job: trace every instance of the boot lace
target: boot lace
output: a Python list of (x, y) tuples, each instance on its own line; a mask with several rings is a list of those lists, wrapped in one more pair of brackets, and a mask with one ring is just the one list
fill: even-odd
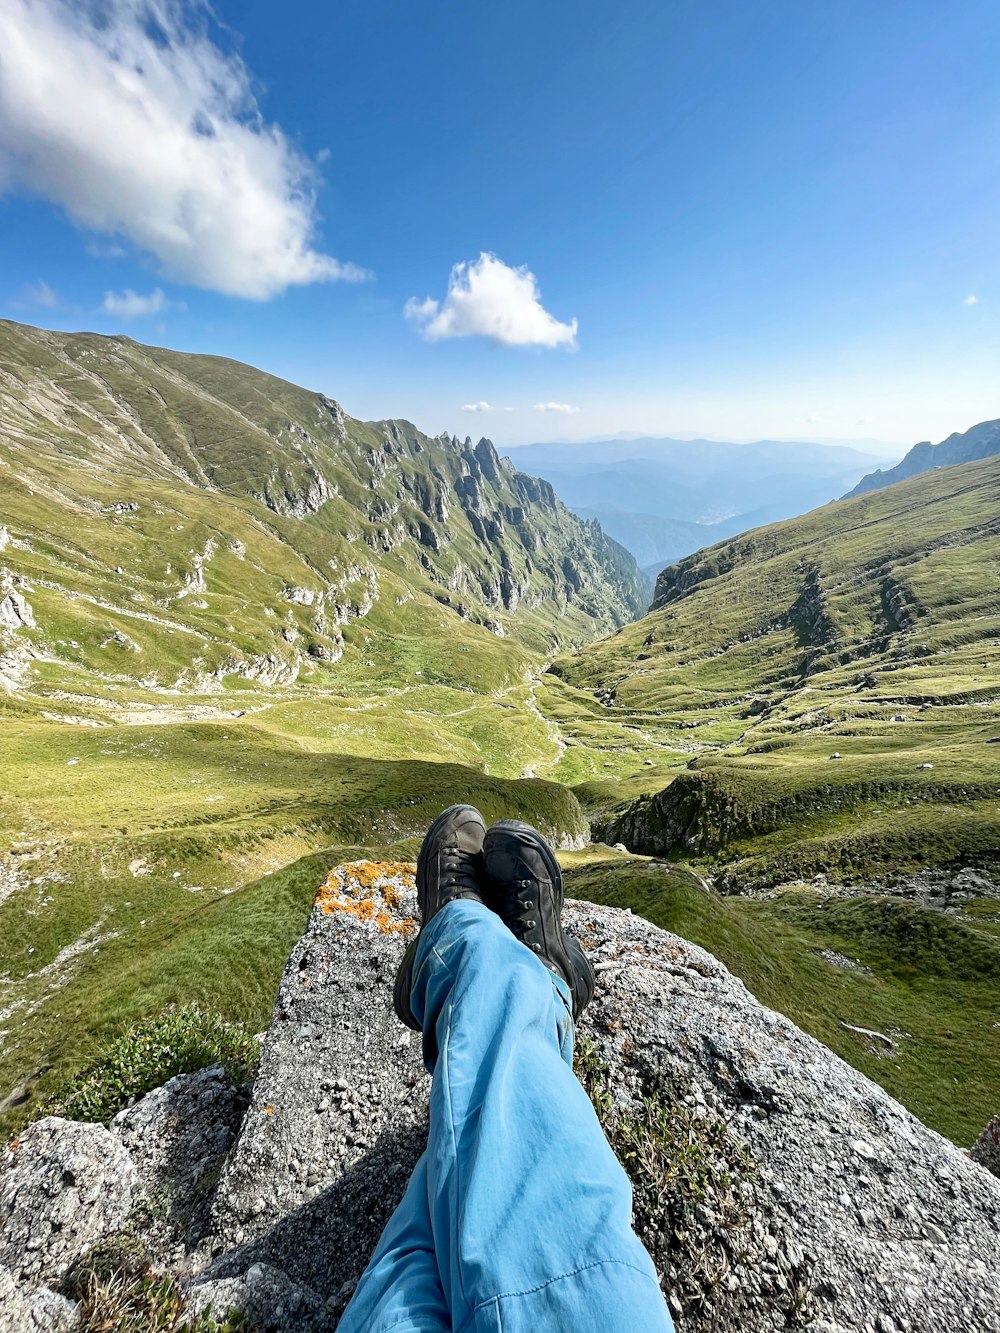
[(449, 896), (459, 896), (466, 893), (480, 894), (480, 886), (473, 859), (468, 853), (461, 851), (457, 846), (447, 846), (442, 849), (441, 858), (441, 867), (442, 885)]

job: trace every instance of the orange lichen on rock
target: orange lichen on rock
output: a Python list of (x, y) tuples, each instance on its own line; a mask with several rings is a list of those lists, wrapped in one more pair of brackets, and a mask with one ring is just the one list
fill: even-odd
[(413, 917), (402, 915), (404, 891), (415, 889), (415, 868), (411, 863), (372, 861), (361, 861), (332, 868), (316, 896), (315, 903), (326, 916), (341, 911), (363, 922), (373, 922), (382, 933), (408, 933), (415, 928)]

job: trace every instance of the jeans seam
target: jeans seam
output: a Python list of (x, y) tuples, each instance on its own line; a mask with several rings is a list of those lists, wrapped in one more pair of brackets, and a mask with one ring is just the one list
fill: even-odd
[(413, 1326), (413, 1318), (412, 1314), (408, 1314), (394, 1320), (391, 1324), (379, 1326), (381, 1333), (389, 1333), (393, 1329), (398, 1328), (404, 1325)]
[[(459, 1184), (460, 1158), (456, 1130), (456, 1120), (452, 1095), (452, 1084), (450, 1064), (450, 1039), (452, 1027), (452, 998), (449, 994), (448, 1007), (447, 1029), (442, 1051), (447, 1092), (447, 1099), (449, 1126), (454, 1164), (454, 1209), (456, 1221), (455, 1238), (455, 1257), (459, 1288), (463, 1304), (468, 1308), (469, 1304), (465, 1289), (463, 1266), (461, 1261), (462, 1207), (463, 1196)], [(455, 974), (435, 946), (433, 952), (455, 981)]]
[(604, 1259), (582, 1265), (577, 1268), (555, 1276), (526, 1289), (502, 1292), (481, 1301), (472, 1310), (467, 1318), (455, 1333), (461, 1333), (479, 1311), (496, 1302), (499, 1318), (499, 1302), (503, 1300), (535, 1294), (552, 1284), (595, 1268), (613, 1265), (627, 1268), (652, 1282), (660, 1290), (658, 1280), (645, 1270), (625, 1260), (613, 1259)]

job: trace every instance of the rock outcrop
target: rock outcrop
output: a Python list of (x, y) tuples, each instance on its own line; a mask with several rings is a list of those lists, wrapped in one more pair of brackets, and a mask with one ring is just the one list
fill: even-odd
[[(653, 1255), (682, 1333), (752, 1333), (807, 1326), (818, 1333), (902, 1333), (927, 1327), (1000, 1333), (1000, 1181), (785, 1018), (763, 1007), (709, 954), (625, 911), (573, 902), (566, 914), (598, 970), (599, 991), (579, 1030), (580, 1069), (611, 1140), (630, 1161), (637, 1227)], [(35, 1324), (0, 1326), (69, 1329), (74, 1314), (57, 1289), (68, 1259), (117, 1227), (142, 1233), (156, 1261), (184, 1271), (189, 1309), (242, 1309), (259, 1330), (332, 1330), (423, 1146), (428, 1084), (417, 1041), (391, 1015), (391, 984), (398, 959), (415, 924), (411, 867), (366, 862), (332, 871), (287, 965), (248, 1105), (217, 1069), (175, 1080), (102, 1128), (49, 1119), (28, 1129), (0, 1169), (0, 1284), (10, 1308), (39, 1310)]]

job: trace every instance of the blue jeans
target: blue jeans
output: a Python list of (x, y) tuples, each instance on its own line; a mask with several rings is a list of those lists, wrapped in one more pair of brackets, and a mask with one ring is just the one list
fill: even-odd
[(410, 1005), (423, 1028), (425, 1061), (432, 1074), (429, 1143), (339, 1325), (339, 1333), (628, 1333), (672, 1333), (672, 1325), (651, 1259), (631, 1228), (631, 1188), (572, 1069), (573, 1026), (568, 988), (516, 939), (494, 913), (479, 903), (459, 899), (444, 907), (423, 931), (416, 956)]

